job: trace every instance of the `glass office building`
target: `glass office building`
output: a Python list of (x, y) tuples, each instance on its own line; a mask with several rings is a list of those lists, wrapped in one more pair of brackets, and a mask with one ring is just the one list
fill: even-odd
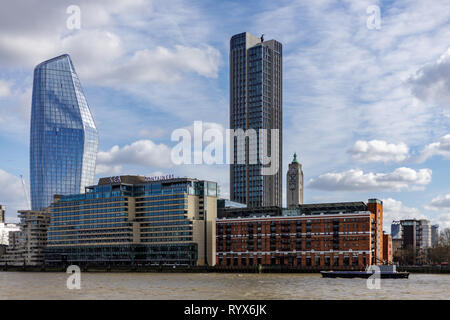
[[(230, 166), (230, 196), (232, 201), (243, 203), (250, 207), (271, 206), (282, 206), (282, 67), (282, 44), (274, 40), (264, 41), (263, 37), (259, 38), (245, 32), (233, 36), (230, 41), (230, 129), (236, 130), (241, 129), (248, 133), (250, 129), (256, 130), (256, 140), (240, 140), (233, 136), (232, 145), (234, 157)], [(261, 148), (265, 144), (270, 154), (273, 149), (275, 153), (270, 155), (273, 167), (277, 167), (278, 171), (274, 174), (263, 174), (263, 164)], [(278, 139), (272, 139), (271, 129), (278, 129)], [(259, 129), (266, 129), (269, 134), (261, 136)], [(240, 153), (245, 153), (244, 161), (239, 161)]]
[(65, 54), (41, 63), (34, 69), (34, 77), (32, 101), (30, 144), (31, 205), (33, 210), (39, 210), (49, 206), (52, 202), (54, 194), (71, 194), (83, 192), (85, 187), (94, 184), (95, 166), (98, 144), (98, 133), (80, 82), (69, 55)]
[(217, 216), (217, 197), (219, 192), (217, 183), (187, 178), (172, 178), (155, 181), (142, 176), (121, 176), (100, 179), (98, 185), (87, 187), (85, 193), (73, 195), (55, 196), (55, 200), (50, 209), (51, 222), (48, 232), (48, 245), (46, 255), (46, 264), (131, 265), (139, 264), (146, 265), (159, 265), (163, 264), (182, 265), (215, 265), (215, 223)]

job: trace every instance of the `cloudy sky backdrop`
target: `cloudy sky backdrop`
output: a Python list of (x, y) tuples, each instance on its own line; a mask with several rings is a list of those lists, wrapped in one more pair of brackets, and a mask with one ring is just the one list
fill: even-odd
[[(27, 207), (19, 175), (23, 175), (29, 186), (29, 131), (33, 69), (39, 62), (64, 53), (70, 54), (82, 83), (100, 134), (100, 147), (96, 177), (125, 174), (190, 176), (219, 181), (224, 198), (229, 196), (228, 165), (172, 165), (169, 152), (175, 144), (170, 138), (174, 129), (192, 126), (194, 121), (201, 120), (206, 126), (222, 130), (229, 127), (229, 96), (228, 53), (230, 36), (245, 31), (282, 42), (284, 53), (284, 118), (284, 172), (296, 151), (303, 166), (306, 186), (305, 202), (365, 201), (369, 198), (383, 199), (385, 208), (385, 230), (389, 231), (392, 219), (426, 217), (444, 227), (450, 227), (450, 19), (449, 0), (359, 1), (223, 1), (129, 0), (125, 1), (61, 0), (18, 0), (2, 3), (0, 14), (0, 203), (7, 205), (7, 219), (15, 222), (16, 210)], [(66, 23), (70, 15), (65, 11), (73, 3), (81, 8), (81, 29), (69, 30)], [(378, 5), (381, 13), (381, 29), (367, 28), (367, 7)]]

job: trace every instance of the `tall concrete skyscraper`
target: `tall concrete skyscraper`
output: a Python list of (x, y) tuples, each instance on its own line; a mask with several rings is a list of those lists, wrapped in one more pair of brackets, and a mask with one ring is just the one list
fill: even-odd
[(98, 133), (79, 79), (69, 55), (65, 54), (40, 63), (34, 70), (30, 141), (30, 165), (31, 199), (32, 210), (39, 210), (48, 206), (52, 203), (54, 194), (78, 194), (84, 192), (85, 186), (94, 185), (95, 165), (98, 147)]
[[(282, 50), (282, 44), (274, 40), (264, 41), (263, 35), (259, 38), (245, 32), (233, 36), (230, 41), (230, 129), (243, 129), (246, 133), (250, 129), (254, 129), (257, 133), (255, 140), (247, 138), (244, 143), (239, 143), (238, 139), (234, 137), (233, 149), (234, 157), (230, 166), (230, 197), (232, 201), (243, 203), (250, 207), (267, 206), (282, 206)], [(268, 154), (271, 158), (271, 164), (277, 167), (275, 174), (264, 174), (263, 170), (267, 165), (263, 164), (260, 146), (264, 143), (267, 145)], [(278, 137), (273, 139), (269, 129), (278, 129)], [(245, 154), (244, 161), (240, 162), (236, 159), (243, 150)], [(265, 137), (260, 134), (260, 129), (268, 129), (269, 133)], [(257, 159), (256, 163), (250, 159)]]

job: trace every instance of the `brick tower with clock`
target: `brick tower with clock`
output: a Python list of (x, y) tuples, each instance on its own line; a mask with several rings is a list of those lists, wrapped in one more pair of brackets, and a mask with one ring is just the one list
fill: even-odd
[(297, 161), (297, 156), (295, 153), (292, 163), (289, 164), (289, 168), (287, 174), (287, 208), (292, 207), (304, 203), (303, 196), (304, 178), (302, 169), (302, 165)]

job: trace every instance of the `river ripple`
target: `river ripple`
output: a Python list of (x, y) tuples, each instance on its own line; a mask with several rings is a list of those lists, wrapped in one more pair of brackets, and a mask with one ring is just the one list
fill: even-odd
[(0, 272), (0, 299), (187, 299), (204, 300), (217, 299), (221, 300), (238, 299), (375, 299), (450, 299), (450, 275), (444, 274), (410, 274), (410, 279), (381, 279), (381, 289), (367, 289), (366, 279), (324, 279), (318, 274), (239, 274), (207, 273), (203, 274), (151, 273), (81, 273), (81, 290), (67, 290), (66, 281), (69, 275), (64, 273)]

